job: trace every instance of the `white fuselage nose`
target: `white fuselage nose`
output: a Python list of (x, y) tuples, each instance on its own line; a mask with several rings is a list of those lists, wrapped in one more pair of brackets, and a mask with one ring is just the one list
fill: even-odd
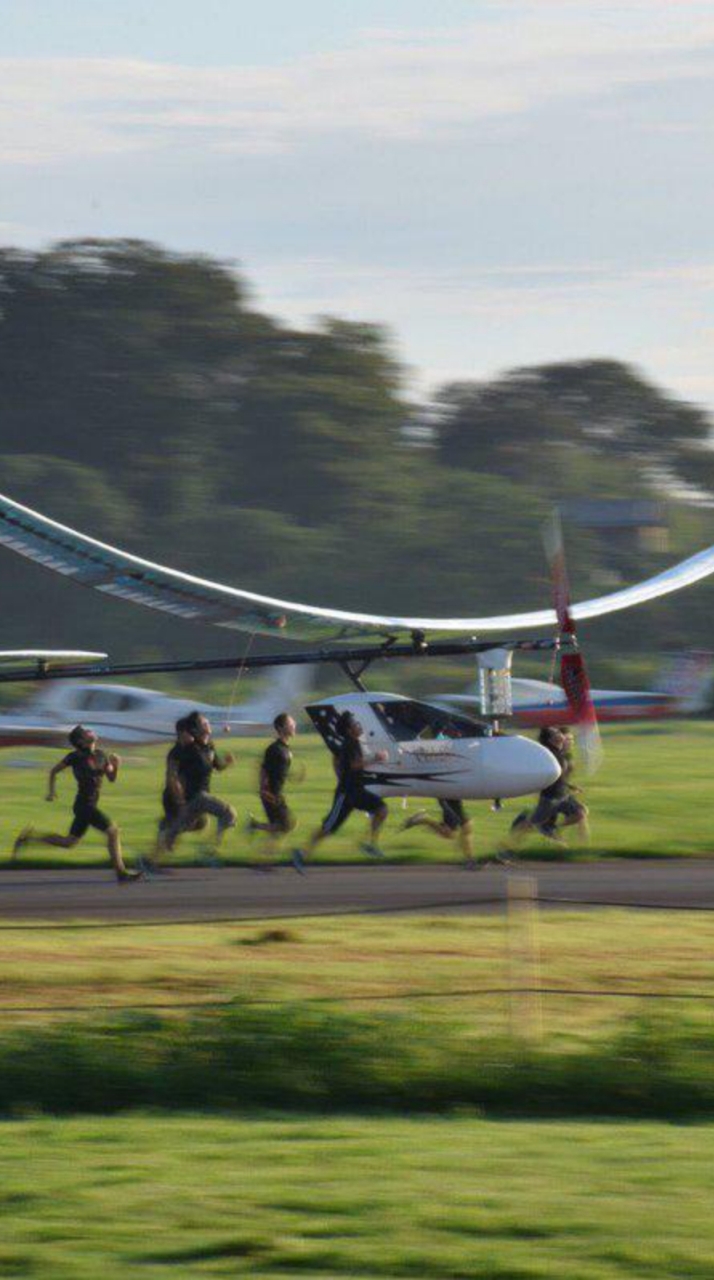
[(370, 789), (383, 796), (411, 795), (447, 799), (484, 799), (516, 797), (539, 792), (557, 780), (561, 771), (553, 755), (538, 743), (524, 737), (504, 735), (474, 739), (454, 739), (393, 745), (387, 762), (370, 765)]

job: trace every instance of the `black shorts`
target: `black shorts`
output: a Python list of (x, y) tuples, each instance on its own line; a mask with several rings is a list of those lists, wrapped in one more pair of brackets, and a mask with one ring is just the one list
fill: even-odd
[(577, 799), (575, 795), (570, 794), (558, 803), (556, 814), (563, 817), (579, 819), (584, 818), (587, 812), (586, 807), (582, 802)]
[(81, 800), (76, 800), (73, 809), (74, 817), (71, 825), (69, 834), (76, 839), (82, 838), (90, 827), (105, 833), (113, 826), (112, 820), (96, 806)]
[(271, 800), (261, 796), (261, 800), (267, 819), (271, 826), (281, 833), (287, 833), (293, 830), (296, 825), (296, 820), (287, 803), (283, 797)]
[(326, 835), (335, 833), (347, 819), (353, 811), (357, 810), (371, 814), (377, 813), (384, 805), (384, 801), (379, 797), (365, 789), (356, 789), (348, 791), (338, 787), (335, 793), (332, 808), (322, 824), (322, 833)]
[(464, 809), (462, 800), (447, 800), (441, 799), (439, 802), (442, 814), (442, 820), (444, 825), (453, 831), (460, 829), (468, 824), (470, 820)]
[(547, 827), (555, 822), (559, 813), (560, 807), (564, 800), (565, 796), (545, 796), (541, 794), (535, 809), (530, 816), (530, 824), (537, 828)]

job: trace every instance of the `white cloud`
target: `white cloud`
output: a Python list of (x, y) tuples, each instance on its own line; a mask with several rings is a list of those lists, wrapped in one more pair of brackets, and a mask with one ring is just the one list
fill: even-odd
[(563, 8), (551, 1), (543, 6), (530, 5), (506, 19), (503, 13), (460, 30), (367, 32), (348, 49), (318, 53), (284, 65), (205, 67), (170, 65), (120, 59), (0, 59), (0, 160), (47, 164), (71, 156), (89, 157), (171, 148), (203, 148), (240, 154), (273, 153), (315, 136), (354, 135), (404, 141), (449, 136), (480, 121), (522, 115), (546, 103), (565, 99), (602, 98), (617, 88), (710, 77), (714, 58), (714, 17), (710, 8), (689, 4), (687, 22), (682, 21), (683, 4), (668, 6), (652, 0), (647, 21), (603, 11)]
[(579, 305), (594, 305), (635, 293), (644, 302), (653, 296), (684, 295), (710, 306), (714, 287), (714, 261), (624, 268), (613, 263), (501, 265), (481, 268), (421, 269), (413, 265), (392, 268), (355, 264), (313, 256), (254, 265), (262, 285), (281, 312), (302, 320), (329, 310), (367, 317), (374, 311), (374, 300), (399, 299), (405, 307), (419, 301), (420, 309), (448, 311), (450, 316), (522, 317), (566, 310)]

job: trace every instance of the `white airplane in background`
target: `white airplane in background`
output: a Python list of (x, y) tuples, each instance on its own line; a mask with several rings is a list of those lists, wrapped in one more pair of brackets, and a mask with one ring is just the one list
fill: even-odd
[[(588, 726), (595, 720), (582, 658), (574, 642), (574, 622), (645, 603), (714, 574), (714, 546), (637, 585), (570, 607), (564, 572), (556, 576), (556, 607), (520, 614), (445, 619), (374, 615), (326, 609), (267, 597), (185, 574), (126, 553), (71, 529), (0, 495), (0, 543), (28, 558), (103, 593), (181, 617), (255, 635), (274, 635), (324, 646), (299, 655), (254, 655), (244, 661), (199, 659), (179, 664), (165, 662), (94, 669), (93, 676), (125, 675), (162, 670), (211, 669), (323, 662), (339, 664), (357, 685), (366, 667), (375, 660), (406, 655), (420, 661), (427, 654), (475, 653), (486, 647), (475, 635), (537, 627), (559, 630), (562, 639), (561, 678), (568, 683), (581, 725)], [(387, 794), (458, 798), (526, 795), (548, 786), (559, 773), (552, 756), (535, 742), (466, 720), (454, 727), (430, 720), (436, 708), (389, 694), (370, 695), (362, 691), (314, 705), (312, 712), (323, 706), (324, 739), (332, 748), (330, 726), (339, 705), (365, 720), (367, 743), (388, 739), (387, 760), (373, 766), (371, 785)], [(503, 649), (547, 647), (549, 641), (502, 641)], [(0, 675), (6, 681), (26, 678), (22, 670)], [(507, 673), (494, 670), (491, 677), (494, 688)], [(368, 647), (353, 645), (366, 637), (372, 642)], [(407, 707), (411, 723), (401, 721)]]
[[(26, 649), (0, 651), (0, 667), (16, 667), (18, 663), (28, 663), (33, 665), (36, 670), (47, 672), (60, 670), (64, 667), (79, 665), (83, 663), (92, 664), (105, 660), (108, 655), (101, 653), (72, 650), (51, 650)], [(6, 745), (54, 745), (63, 738), (51, 730), (42, 718), (37, 722), (31, 712), (13, 716), (14, 727), (11, 741), (5, 742), (0, 731), (0, 747)]]
[[(707, 651), (691, 651), (675, 655), (665, 664), (653, 689), (649, 691), (636, 691), (591, 689), (591, 697), (599, 723), (657, 719), (698, 714), (708, 708), (714, 682), (714, 655)], [(556, 683), (527, 678), (511, 677), (512, 710), (509, 718), (520, 727), (539, 727), (572, 724), (575, 718), (573, 708), (564, 689)], [(436, 705), (473, 716), (481, 715), (482, 698), (477, 686), (465, 693), (435, 696), (431, 701)]]
[[(90, 681), (56, 681), (43, 686), (37, 696), (16, 712), (0, 713), (0, 747), (27, 745), (55, 745), (65, 742), (70, 729), (79, 722), (95, 730), (105, 742), (137, 744), (174, 740), (176, 720), (196, 709), (206, 714), (212, 722), (214, 736), (264, 736), (271, 732), (274, 718), (280, 711), (293, 711), (307, 688), (309, 668), (279, 668), (263, 693), (253, 700), (230, 707), (222, 707), (199, 701), (173, 697), (151, 689)], [(103, 655), (93, 655), (95, 660)]]

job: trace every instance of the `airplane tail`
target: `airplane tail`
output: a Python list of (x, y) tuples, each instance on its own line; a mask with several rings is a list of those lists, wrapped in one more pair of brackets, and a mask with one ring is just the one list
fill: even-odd
[(654, 685), (655, 691), (663, 693), (677, 700), (678, 708), (683, 714), (693, 714), (709, 709), (714, 681), (714, 652), (703, 650), (690, 650), (670, 655), (661, 668)]

